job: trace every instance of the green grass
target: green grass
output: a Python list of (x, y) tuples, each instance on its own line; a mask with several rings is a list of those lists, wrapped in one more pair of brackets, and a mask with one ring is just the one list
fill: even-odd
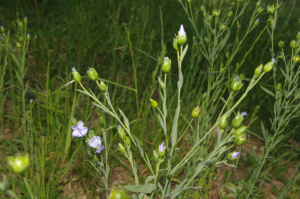
[[(164, 140), (164, 134), (159, 124), (156, 114), (149, 101), (150, 97), (161, 103), (158, 91), (157, 76), (164, 78), (160, 69), (164, 56), (172, 58), (172, 67), (167, 84), (168, 99), (167, 108), (173, 116), (177, 105), (176, 92), (177, 75), (176, 62), (176, 52), (172, 46), (174, 35), (178, 32), (180, 24), (184, 24), (188, 37), (189, 50), (183, 63), (182, 71), (186, 82), (181, 90), (181, 99), (187, 106), (183, 106), (179, 122), (180, 129), (185, 129), (188, 124), (191, 110), (197, 105), (203, 93), (207, 91), (209, 63), (194, 43), (194, 37), (198, 44), (197, 34), (180, 3), (176, 0), (160, 1), (156, 0), (148, 1), (129, 0), (125, 1), (67, 0), (45, 1), (32, 0), (26, 1), (6, 1), (0, 5), (1, 24), (5, 29), (11, 45), (0, 43), (0, 122), (1, 142), (0, 174), (8, 176), (9, 188), (15, 192), (23, 194), (23, 198), (29, 198), (28, 192), (20, 176), (12, 175), (6, 166), (6, 157), (18, 153), (28, 152), (32, 160), (28, 175), (30, 187), (39, 198), (62, 198), (62, 188), (72, 180), (72, 176), (85, 179), (85, 192), (91, 191), (89, 198), (95, 198), (97, 187), (92, 182), (97, 183), (99, 179), (88, 161), (88, 157), (82, 143), (71, 137), (71, 117), (76, 117), (96, 132), (100, 132), (99, 118), (104, 113), (92, 104), (92, 99), (75, 90), (81, 88), (73, 80), (70, 68), (74, 67), (84, 76), (82, 81), (86, 88), (97, 89), (97, 85), (88, 79), (86, 71), (90, 66), (97, 70), (100, 78), (107, 84), (114, 107), (120, 108), (130, 119), (133, 134), (142, 142), (144, 150), (149, 154)], [(260, 23), (246, 38), (228, 66), (228, 72), (224, 77), (228, 83), (233, 74), (245, 74), (245, 82), (250, 81), (256, 67), (271, 60), (269, 48), (271, 44), (270, 36), (265, 28), (269, 16), (266, 12), (266, 6), (274, 2), (265, 0), (261, 5), (265, 9), (259, 17)], [(279, 11), (277, 28), (274, 34), (274, 52), (280, 51), (277, 42), (282, 39), (285, 43), (285, 55), (291, 54), (289, 44), (299, 30), (299, 7), (295, 6), (296, 0), (284, 3)], [(269, 118), (273, 113), (274, 102), (258, 85), (239, 106), (240, 110), (252, 114), (256, 105), (260, 106), (256, 121), (264, 121), (266, 127), (271, 128)], [(216, 59), (212, 72), (220, 70), (220, 66), (229, 63), (226, 59), (227, 48), (230, 52), (239, 44), (246, 32), (248, 24), (256, 2), (252, 1), (238, 21), (238, 25), (233, 26), (227, 44)], [(116, 166), (122, 165), (125, 160), (115, 147), (120, 140), (116, 128), (119, 124), (106, 114), (107, 139), (110, 145), (110, 164), (111, 170)], [(16, 42), (18, 31), (16, 19), (22, 20), (26, 16), (28, 20), (28, 31), (31, 37), (27, 53), (19, 57)], [(292, 151), (281, 158), (292, 163), (298, 159), (297, 153), (300, 149), (288, 142), (289, 139), (300, 140), (297, 120), (290, 123), (287, 131), (292, 132), (282, 144), (282, 148), (294, 147)], [(216, 89), (217, 93), (212, 90), (210, 96), (216, 97), (215, 106), (206, 110), (210, 120), (216, 120), (214, 113), (221, 111), (220, 103), (229, 96), (228, 90)], [(274, 81), (270, 75), (262, 79), (260, 85), (270, 90), (274, 90)], [(236, 8), (236, 1), (216, 1), (215, 6), (222, 2), (223, 12)], [(193, 9), (199, 9), (203, 3), (207, 10), (213, 10), (214, 3), (193, 1)], [(249, 130), (262, 137), (260, 122), (255, 122)], [(195, 25), (199, 28), (204, 27), (202, 12), (199, 11)], [(275, 173), (282, 165), (286, 169), (289, 165), (277, 162), (269, 169)], [(251, 158), (240, 161), (249, 167), (254, 164)], [(139, 158), (138, 150), (134, 150), (134, 156), (140, 165), (144, 163)], [(275, 157), (281, 157), (281, 148), (271, 153)], [(182, 173), (188, 174), (188, 170), (196, 165), (188, 165)], [(16, 63), (9, 52), (13, 52), (20, 65)], [(20, 81), (15, 72), (23, 70)], [(283, 83), (284, 77), (281, 73), (277, 80)], [(278, 178), (284, 182), (288, 180), (278, 174)], [(205, 112), (199, 121), (205, 121)], [(202, 37), (208, 37), (208, 33), (204, 31)], [(183, 5), (189, 9), (188, 4), (183, 0)], [(235, 66), (242, 62), (237, 71)], [(172, 123), (172, 116), (166, 122)], [(196, 122), (191, 125), (196, 130)], [(212, 80), (216, 81), (217, 77), (213, 75)], [(189, 134), (195, 136), (193, 129)], [(94, 93), (101, 99), (99, 92)], [(27, 62), (21, 62), (24, 56)], [(111, 175), (109, 183), (114, 181)], [(7, 197), (1, 191), (0, 196)], [(80, 198), (80, 193), (73, 192)]]

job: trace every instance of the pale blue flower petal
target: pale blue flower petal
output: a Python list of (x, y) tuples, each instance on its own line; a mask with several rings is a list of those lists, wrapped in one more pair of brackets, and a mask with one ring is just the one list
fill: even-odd
[(102, 144), (100, 147), (100, 149), (99, 149), (94, 153), (101, 153), (103, 151), (104, 147)]
[(186, 32), (185, 31), (183, 25), (181, 25), (180, 28), (179, 32), (180, 36), (184, 37)]
[(93, 136), (89, 141), (89, 146), (90, 146), (97, 149), (100, 148), (101, 144), (101, 138), (98, 136)]
[(238, 158), (239, 154), (239, 152), (234, 152), (232, 155), (232, 159), (234, 159)]

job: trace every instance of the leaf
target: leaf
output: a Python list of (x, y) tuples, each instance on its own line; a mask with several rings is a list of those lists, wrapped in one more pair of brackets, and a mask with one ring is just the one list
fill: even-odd
[(203, 188), (201, 187), (186, 187), (182, 189), (181, 192), (189, 190), (198, 190)]
[(130, 185), (124, 186), (125, 189), (132, 192), (139, 193), (151, 193), (158, 187), (154, 184), (148, 183), (150, 184), (142, 185)]
[(274, 97), (275, 97), (274, 93), (267, 89), (262, 86), (260, 86), (266, 93)]
[(159, 113), (158, 115), (159, 121), (162, 127), (165, 134), (166, 135), (167, 134), (165, 126), (163, 121)]
[(124, 122), (126, 126), (129, 130), (130, 132), (129, 120), (128, 119), (122, 111), (118, 108), (120, 112), (124, 119)]
[(291, 84), (291, 81), (290, 80), (281, 68), (279, 67), (281, 71), (285, 77), (287, 81)]
[(296, 86), (294, 86), (294, 88), (290, 91), (286, 97), (286, 99), (290, 97), (290, 96), (293, 92), (295, 90)]
[(181, 60), (183, 60), (186, 53), (188, 49), (188, 45), (187, 44), (183, 51), (181, 56)]
[(148, 184), (151, 180), (155, 180), (156, 178), (156, 176), (148, 176), (145, 181), (145, 184)]
[(137, 147), (142, 157), (144, 157), (143, 149), (142, 148), (138, 140), (139, 139), (136, 139)]
[(180, 105), (179, 105), (176, 110), (176, 111), (173, 123), (172, 128), (171, 136), (172, 148), (174, 148), (177, 140), (177, 133), (178, 123), (177, 125), (180, 109)]
[(176, 187), (168, 196), (167, 194), (167, 197), (171, 197), (171, 199), (175, 198), (178, 194), (177, 194), (186, 182), (188, 180), (186, 179), (184, 180), (178, 185)]

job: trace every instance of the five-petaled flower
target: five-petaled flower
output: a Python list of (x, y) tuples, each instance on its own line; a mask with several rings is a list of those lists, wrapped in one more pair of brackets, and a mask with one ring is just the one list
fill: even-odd
[(102, 146), (101, 143), (101, 138), (98, 136), (93, 136), (89, 141), (89, 146), (97, 149), (98, 150), (94, 153), (101, 153), (101, 152), (104, 148), (103, 144)]
[(88, 132), (88, 128), (83, 125), (85, 124), (81, 121), (79, 121), (76, 126), (71, 126), (72, 130), (73, 130), (72, 135), (74, 137), (84, 137), (87, 133)]

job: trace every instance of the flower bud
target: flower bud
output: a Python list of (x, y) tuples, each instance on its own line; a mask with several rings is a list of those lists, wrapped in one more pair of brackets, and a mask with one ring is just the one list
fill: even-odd
[(125, 153), (125, 147), (120, 143), (118, 143), (119, 149), (124, 155)]
[(261, 2), (260, 0), (256, 3), (256, 8), (258, 8), (260, 6)]
[(260, 6), (257, 10), (257, 14), (258, 12), (259, 14), (263, 12), (263, 8), (261, 7)]
[(233, 16), (233, 12), (231, 10), (228, 14), (228, 17), (232, 17)]
[(263, 65), (264, 64), (259, 65), (255, 70), (255, 75), (258, 76), (262, 73)]
[(20, 28), (23, 26), (23, 23), (20, 21), (19, 20), (18, 25)]
[(154, 150), (153, 151), (153, 157), (156, 162), (160, 161), (159, 160), (159, 157), (157, 152)]
[(254, 23), (254, 26), (257, 26), (259, 23), (259, 18), (257, 18)]
[(227, 159), (231, 161), (235, 161), (238, 157), (239, 156), (239, 152), (231, 152), (233, 153), (229, 153), (227, 157)]
[(24, 173), (26, 171), (30, 164), (29, 154), (25, 154), (24, 156), (20, 155), (14, 157), (12, 156), (7, 157), (7, 162), (8, 166), (12, 172), (13, 173), (18, 173), (16, 174)]
[(227, 27), (225, 24), (220, 24), (220, 27), (218, 27), (224, 31), (228, 28)]
[(152, 107), (157, 108), (158, 107), (158, 103), (154, 100), (150, 98), (149, 100), (150, 100)]
[(21, 48), (23, 46), (18, 42), (17, 41), (16, 46), (17, 48)]
[(212, 20), (212, 15), (208, 15), (208, 21), (211, 22)]
[(80, 82), (81, 81), (81, 77), (79, 73), (78, 73), (74, 67), (72, 69), (73, 76), (75, 81)]
[(93, 161), (95, 162), (99, 162), (99, 160), (97, 156), (95, 154), (93, 157)]
[(203, 5), (202, 4), (200, 9), (203, 13), (206, 9), (204, 5)]
[(297, 40), (300, 40), (300, 32), (298, 32), (297, 37), (296, 35)]
[(199, 108), (198, 106), (194, 108), (192, 112), (192, 117), (194, 118), (198, 117), (198, 116), (200, 112), (201, 108)]
[(241, 114), (239, 111), (238, 113), (235, 117), (232, 122), (232, 126), (236, 129), (240, 127), (242, 123), (243, 119), (243, 116), (246, 114), (247, 116), (247, 113), (246, 113)]
[(204, 92), (202, 95), (202, 99), (205, 100), (207, 96), (207, 92)]
[(224, 115), (220, 118), (219, 123), (219, 125), (220, 129), (224, 130), (228, 124), (227, 116), (225, 115)]
[(279, 91), (281, 90), (281, 83), (278, 83), (276, 87), (276, 90)]
[(106, 84), (102, 81), (100, 83), (100, 90), (104, 92), (108, 89), (107, 88)]
[(244, 134), (240, 136), (235, 138), (234, 143), (239, 146), (243, 145), (247, 140), (246, 135)]
[(237, 137), (238, 137), (244, 134), (244, 133), (247, 128), (246, 126), (243, 126), (233, 131), (232, 134), (236, 136)]
[(207, 14), (205, 10), (203, 13), (203, 17), (206, 18)]
[(28, 21), (26, 17), (24, 17), (23, 20), (25, 25), (26, 25)]
[(212, 14), (213, 14), (214, 17), (218, 17), (220, 14), (220, 10), (213, 10)]
[(30, 39), (30, 34), (28, 33), (26, 39), (27, 37), (28, 42)]
[(1, 24), (0, 29), (3, 34), (5, 30)]
[(179, 45), (182, 45), (186, 43), (187, 39), (186, 33), (182, 24), (180, 27), (180, 29), (178, 33), (177, 41)]
[(176, 51), (180, 50), (178, 48), (178, 46), (177, 38), (176, 36), (173, 40), (173, 46)]
[(131, 141), (129, 137), (126, 137), (125, 142), (125, 143), (129, 148), (131, 144)]
[(300, 59), (300, 57), (298, 56), (293, 56), (292, 60), (295, 62), (298, 62)]
[(231, 88), (233, 91), (237, 91), (241, 89), (243, 85), (242, 80), (237, 76), (235, 77), (234, 78), (231, 84)]
[(87, 70), (87, 73), (90, 79), (92, 80), (96, 80), (98, 78), (98, 74), (96, 70), (93, 68), (89, 68), (91, 69)]
[(237, 0), (238, 3), (239, 1), (239, 3), (243, 1), (241, 0)]
[(124, 129), (119, 126), (118, 128), (118, 132), (121, 139), (125, 140), (126, 138), (126, 134), (124, 130)]
[(158, 154), (160, 158), (163, 158), (165, 155), (165, 148), (163, 143), (163, 141), (159, 147), (159, 149)]
[(272, 6), (268, 5), (267, 7), (267, 11), (269, 14), (273, 14), (275, 12), (275, 8), (274, 5), (270, 5)]
[(268, 24), (272, 27), (274, 20), (272, 16), (271, 15), (267, 21)]
[(278, 43), (278, 47), (283, 48), (284, 46), (284, 42), (283, 41), (279, 41)]
[(192, 0), (187, 0), (189, 4), (190, 2), (191, 4)]
[(264, 72), (266, 72), (266, 73), (271, 71), (274, 64), (274, 61), (271, 61), (267, 63), (264, 67)]
[(295, 40), (292, 40), (290, 44), (291, 47), (294, 48), (295, 48), (297, 43), (296, 42)]
[(71, 117), (71, 124), (72, 126), (76, 126), (78, 122), (75, 118)]
[(171, 61), (168, 57), (164, 57), (163, 65), (162, 66), (162, 70), (166, 73), (170, 71), (171, 65)]
[(101, 116), (99, 119), (99, 123), (103, 125), (104, 123), (105, 125), (105, 118), (106, 120), (105, 116)]

